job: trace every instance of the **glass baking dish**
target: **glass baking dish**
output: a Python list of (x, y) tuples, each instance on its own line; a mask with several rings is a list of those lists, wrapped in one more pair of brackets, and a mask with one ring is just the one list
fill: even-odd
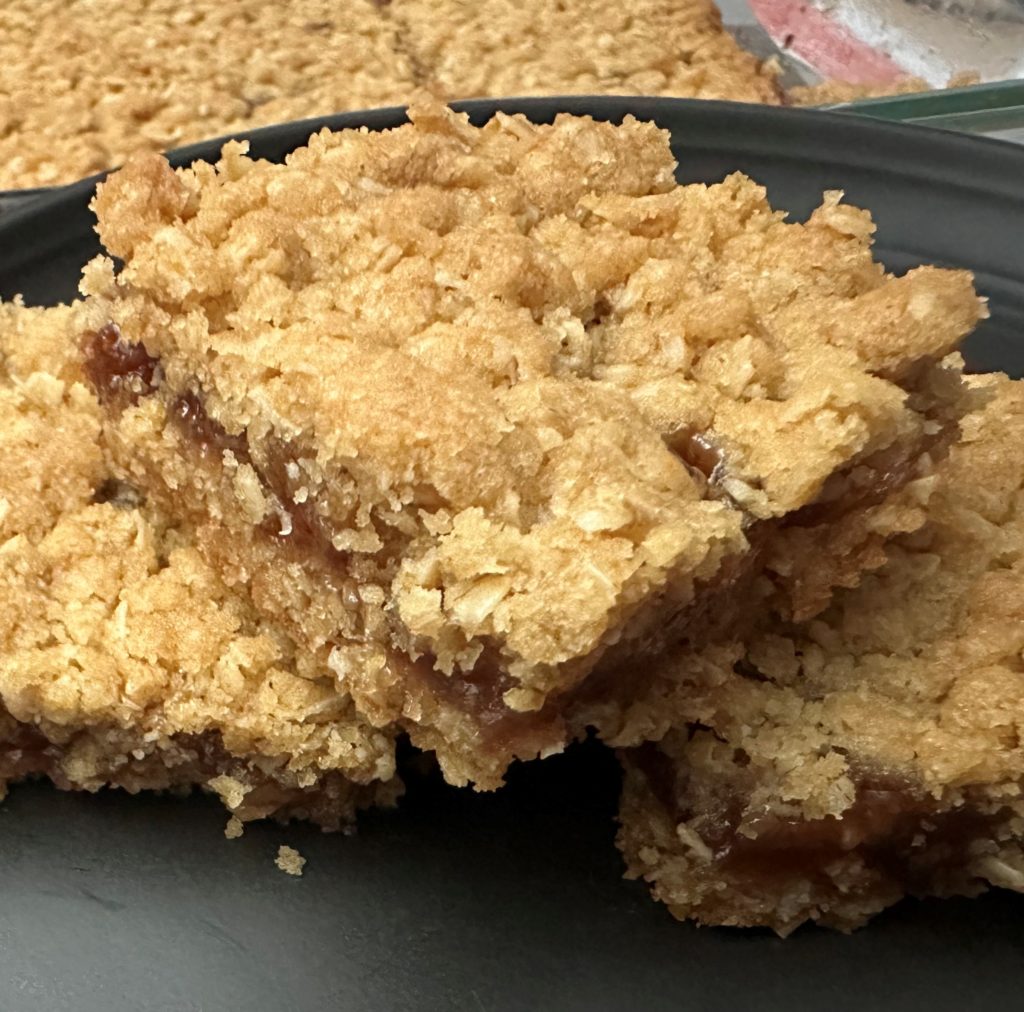
[(863, 100), (827, 107), (837, 111), (846, 111), (883, 119), (997, 137), (1024, 143), (1024, 82), (1015, 80), (904, 95)]

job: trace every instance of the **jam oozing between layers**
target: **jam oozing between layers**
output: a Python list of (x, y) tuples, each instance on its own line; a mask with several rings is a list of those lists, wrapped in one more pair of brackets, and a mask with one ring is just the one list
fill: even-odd
[[(361, 790), (372, 801), (372, 788), (358, 788), (339, 771), (322, 772), (310, 786), (298, 786), (290, 772), (278, 780), (273, 769), (288, 770), (284, 756), (279, 762), (258, 756), (255, 763), (227, 751), (220, 731), (174, 735), (159, 749), (150, 750), (152, 745), (114, 730), (107, 737), (109, 751), (102, 754), (89, 750), (95, 759), (81, 781), (70, 777), (63, 763), (68, 749), (47, 739), (39, 729), (19, 722), (0, 741), (0, 787), (26, 779), (46, 777), (62, 790), (91, 789), (99, 781), (134, 792), (206, 784), (220, 776), (227, 776), (245, 786), (246, 794), (234, 814), (244, 820), (272, 817), (283, 821), (295, 817), (313, 822), (325, 829), (338, 829), (349, 820), (352, 802), (359, 806)], [(102, 738), (95, 727), (85, 733)], [(138, 749), (148, 753), (137, 759)]]
[[(264, 449), (262, 466), (258, 466), (244, 432), (233, 435), (207, 413), (202, 397), (191, 391), (169, 400), (168, 414), (206, 466), (215, 466), (228, 453), (254, 468), (267, 495), (279, 508), (261, 523), (263, 532), (300, 553), (303, 562), (321, 565), (333, 584), (348, 574), (349, 556), (334, 547), (327, 522), (317, 513), (313, 500), (296, 503), (289, 485), (288, 466), (298, 455), (283, 441), (270, 439)], [(428, 656), (415, 661), (390, 649), (389, 664), (401, 673), (412, 695), (422, 691), (470, 715), (478, 726), (481, 741), (497, 752), (548, 746), (564, 738), (562, 724), (555, 714), (547, 711), (523, 713), (510, 709), (501, 698), (512, 682), (501, 670), (493, 651), (487, 652), (473, 670), (450, 676), (434, 670)], [(87, 374), (102, 402), (117, 412), (158, 390), (160, 375), (159, 362), (140, 349), (123, 341), (116, 326), (110, 324), (100, 332), (84, 335), (83, 344), (88, 363)], [(282, 527), (281, 512), (287, 515), (289, 522)]]
[[(264, 464), (260, 464), (253, 458), (246, 433), (232, 434), (207, 413), (202, 397), (190, 391), (172, 400), (169, 414), (201, 458), (223, 459), (225, 452), (232, 454), (237, 461), (252, 466), (266, 495), (276, 507), (261, 523), (261, 529), (276, 540), (286, 542), (305, 557), (312, 555), (336, 575), (344, 575), (347, 569), (348, 555), (334, 547), (330, 525), (318, 513), (313, 499), (297, 503), (287, 477), (288, 466), (296, 461), (297, 455), (282, 441), (268, 440)], [(287, 517), (287, 523), (282, 523), (282, 515)]]
[[(222, 458), (227, 451), (238, 461), (254, 467), (266, 492), (277, 502), (278, 514), (267, 518), (263, 527), (276, 538), (286, 539), (303, 552), (314, 552), (332, 567), (343, 565), (346, 557), (333, 546), (327, 524), (317, 515), (313, 502), (295, 503), (289, 492), (286, 476), (287, 465), (294, 458), (283, 443), (272, 447), (265, 468), (255, 467), (246, 433), (231, 434), (207, 413), (202, 397), (192, 390), (173, 398), (169, 406), (169, 414), (201, 458)], [(149, 355), (143, 345), (125, 342), (116, 324), (109, 323), (99, 331), (83, 334), (84, 370), (101, 403), (118, 410), (137, 403), (140, 398), (155, 393), (160, 384), (161, 373), (159, 359)], [(287, 513), (291, 522), (282, 528), (280, 513)]]
[(722, 876), (765, 886), (803, 880), (827, 883), (829, 868), (855, 854), (869, 872), (909, 893), (926, 893), (932, 885), (965, 874), (971, 844), (992, 834), (1000, 815), (979, 812), (967, 798), (958, 807), (945, 809), (910, 776), (879, 772), (850, 763), (856, 791), (853, 803), (838, 817), (807, 819), (770, 814), (750, 815), (747, 791), (739, 781), (701, 782), (696, 773), (679, 767), (654, 744), (635, 749), (634, 760), (658, 804), (676, 821), (694, 829), (711, 851)]
[[(287, 470), (303, 456), (292, 445), (274, 438), (263, 443), (258, 461), (244, 432), (233, 435), (208, 414), (201, 393), (191, 391), (168, 400), (168, 412), (205, 464), (214, 465), (229, 451), (237, 461), (254, 467), (266, 495), (277, 507), (261, 523), (264, 533), (300, 553), (302, 563), (320, 565), (332, 584), (349, 575), (350, 557), (334, 547), (329, 521), (318, 513), (315, 499), (295, 503)], [(544, 711), (525, 714), (510, 710), (501, 698), (508, 687), (497, 662), (449, 677), (396, 655), (394, 662), (399, 671), (411, 671), (424, 690), (467, 712), (479, 723), (482, 736), (503, 748), (519, 735), (537, 737), (540, 727), (552, 728), (552, 706), (562, 708), (572, 700), (573, 691), (551, 701)], [(141, 347), (124, 341), (116, 325), (110, 324), (83, 337), (87, 373), (102, 403), (118, 411), (157, 391), (161, 378), (160, 363)], [(761, 539), (776, 521), (751, 525), (747, 533), (755, 550), (730, 564), (698, 591), (696, 600), (683, 611), (658, 618), (667, 627), (700, 627), (712, 611), (715, 630), (729, 624), (731, 617), (742, 613), (747, 602), (746, 585), (758, 567), (752, 562)], [(685, 428), (669, 443), (693, 472), (704, 477), (712, 493), (726, 461), (707, 435)], [(878, 496), (888, 492), (909, 473), (903, 467), (890, 467), (878, 476)], [(842, 510), (846, 502), (823, 503), (824, 513), (814, 518), (819, 523)], [(601, 673), (615, 665), (599, 665), (594, 684), (622, 682)], [(902, 458), (916, 459), (918, 447), (903, 446), (892, 451)], [(872, 497), (875, 490), (862, 488), (862, 494)]]
[(84, 355), (84, 370), (102, 404), (135, 404), (141, 396), (146, 396), (154, 392), (159, 382), (159, 361), (148, 354), (143, 345), (125, 342), (117, 325), (109, 323), (98, 331), (91, 331), (84, 334), (81, 342)]

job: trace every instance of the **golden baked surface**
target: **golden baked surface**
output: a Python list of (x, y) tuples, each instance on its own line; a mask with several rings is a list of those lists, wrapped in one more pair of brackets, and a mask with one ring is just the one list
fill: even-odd
[(674, 714), (675, 727), (659, 746), (622, 752), (627, 771), (619, 839), (632, 875), (645, 877), (676, 915), (715, 924), (768, 925), (785, 934), (808, 918), (849, 930), (908, 892), (929, 895), (979, 892), (989, 883), (1022, 889), (1024, 880), (1021, 726), (1024, 719), (1024, 385), (998, 376), (984, 379), (993, 401), (965, 421), (963, 442), (954, 447), (929, 496), (926, 526), (891, 543), (888, 565), (842, 595), (820, 618), (800, 626), (770, 628), (744, 643), (723, 643), (702, 653), (682, 652), (664, 662), (660, 708)]
[(413, 107), (414, 124), (384, 133), (323, 132), (281, 165), (252, 161), (230, 143), (219, 166), (172, 172), (159, 157), (139, 158), (101, 187), (95, 203), (103, 245), (127, 264), (115, 281), (99, 262), (87, 282), (130, 343), (141, 341), (161, 362), (171, 387), (202, 389), (217, 419), (232, 433), (258, 422), (313, 441), (322, 463), (358, 454), (395, 472), (394, 484), (431, 473), (439, 495), (455, 510), (494, 501), (493, 511), (523, 517), (524, 501), (500, 502), (503, 489), (537, 475), (532, 446), (515, 447), (519, 474), (505, 467), (509, 427), (547, 401), (555, 380), (564, 403), (545, 424), (523, 424), (551, 440), (561, 411), (628, 420), (627, 393), (649, 428), (666, 437), (691, 428), (724, 456), (726, 493), (759, 518), (778, 515), (808, 503), (835, 469), (909, 432), (916, 422), (904, 401), (914, 366), (950, 353), (985, 312), (967, 273), (920, 267), (901, 278), (889, 277), (871, 255), (871, 217), (831, 192), (806, 224), (788, 224), (756, 183), (736, 173), (717, 185), (676, 186), (666, 133), (629, 119), (620, 127), (563, 115), (550, 127), (500, 115), (480, 130), (434, 103)]
[(396, 40), (394, 27), (371, 0), (289, 0), (288, 4), (264, 0), (224, 3), (208, 0), (80, 0), (6, 0), (0, 9), (0, 190), (50, 185), (71, 181), (122, 163), (136, 149), (164, 150), (211, 137), (318, 114), (398, 104), (406, 100), (413, 85), (411, 69)]
[(609, 0), (559, 2), (532, 0), (524, 5), (507, 0), (394, 0), (387, 6), (406, 52), (439, 94), (447, 98), (569, 94), (655, 95), (775, 103), (781, 100), (774, 67), (764, 65), (742, 49), (723, 28), (719, 11), (709, 0), (634, 0), (627, 4)]

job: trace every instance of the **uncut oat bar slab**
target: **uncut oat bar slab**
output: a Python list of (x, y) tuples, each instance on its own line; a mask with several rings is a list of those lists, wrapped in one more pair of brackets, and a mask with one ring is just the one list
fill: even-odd
[(139, 504), (138, 495), (111, 482), (101, 454), (99, 404), (80, 379), (67, 337), (68, 309), (33, 310), (0, 305), (0, 613), (0, 797), (14, 781), (43, 774), (63, 789), (95, 790), (108, 785), (138, 791), (199, 786), (220, 796), (238, 823), (265, 816), (309, 818), (330, 829), (349, 822), (359, 807), (392, 802), (400, 790), (394, 775), (393, 736), (357, 717), (350, 698), (237, 592), (229, 591), (185, 536)]
[[(743, 579), (769, 543), (797, 540), (816, 571), (831, 569), (827, 542), (814, 533), (848, 520), (930, 465), (955, 435), (960, 399), (959, 369), (941, 362), (983, 312), (967, 274), (924, 268), (893, 279), (871, 260), (869, 217), (830, 196), (806, 225), (786, 225), (753, 182), (736, 175), (713, 187), (675, 185), (667, 135), (648, 123), (601, 124), (564, 115), (548, 127), (501, 115), (480, 130), (438, 105), (413, 108), (413, 124), (385, 133), (322, 133), (280, 165), (252, 161), (230, 144), (219, 166), (174, 173), (158, 158), (136, 160), (102, 187), (96, 202), (101, 238), (124, 267), (100, 259), (86, 270), (82, 337), (121, 471), (196, 525), (198, 544), (230, 584), (244, 584), (259, 608), (324, 657), (372, 720), (402, 722), (419, 746), (436, 750), (450, 780), (495, 787), (509, 762), (562, 747), (565, 704), (590, 676), (705, 620), (700, 605)], [(776, 579), (796, 611), (820, 606), (789, 554)]]
[(1024, 672), (1024, 384), (994, 377), (987, 380), (993, 401), (965, 421), (965, 441), (954, 447), (926, 507), (926, 526), (891, 543), (888, 564), (852, 591), (842, 592), (818, 621), (769, 629), (748, 640), (699, 653), (681, 652), (666, 662), (660, 698), (653, 693), (648, 705), (675, 714), (676, 727), (658, 744), (621, 752), (626, 771), (619, 839), (631, 875), (645, 878), (676, 916), (711, 924), (768, 926), (785, 935), (807, 919), (849, 931), (904, 895), (976, 894), (991, 884), (1024, 891)]

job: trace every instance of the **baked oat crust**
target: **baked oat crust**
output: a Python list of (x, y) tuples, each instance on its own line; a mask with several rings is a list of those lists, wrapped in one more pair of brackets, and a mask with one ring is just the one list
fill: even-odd
[(607, 1), (567, 4), (537, 0), (524, 4), (501, 0), (406, 0), (390, 4), (361, 0), (232, 0), (190, 0), (186, 7), (171, 0), (6, 0), (0, 13), (0, 190), (62, 184), (121, 164), (137, 150), (161, 150), (271, 124), (347, 111), (405, 104), (419, 85), (448, 100), (471, 97), (577, 93), (670, 95), (777, 103), (776, 70), (744, 52), (723, 28), (718, 11), (709, 0), (645, 0), (625, 6)]

